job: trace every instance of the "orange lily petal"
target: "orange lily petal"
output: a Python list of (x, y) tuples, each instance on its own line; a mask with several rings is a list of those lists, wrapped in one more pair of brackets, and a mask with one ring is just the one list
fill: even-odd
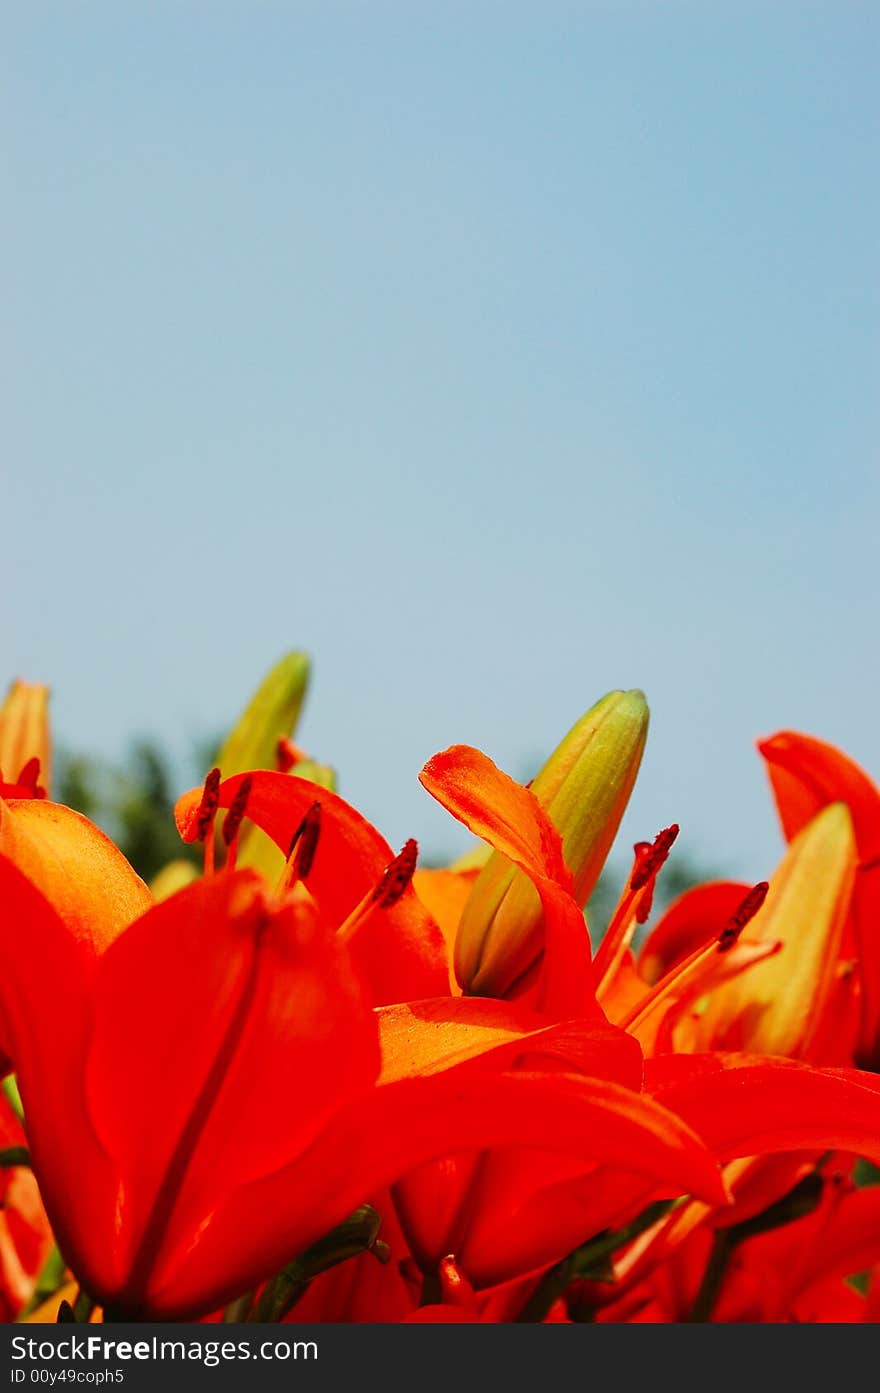
[(637, 1043), (624, 1032), (602, 1022), (582, 1021), (548, 1025), (545, 1018), (519, 1006), (486, 998), (443, 998), (388, 1006), (377, 1011), (382, 1055), (381, 1083), (388, 1084), (404, 1078), (425, 1077), (471, 1061), (496, 1068), (507, 1067), (519, 1057), (539, 1055), (563, 1061), (567, 1067), (607, 1078), (638, 1091), (642, 1080), (642, 1057)]
[(495, 849), (508, 857), (530, 877), (541, 899), (545, 917), (544, 969), (541, 990), (541, 1008), (553, 1015), (579, 1014), (591, 1010), (597, 1013), (590, 975), (590, 943), (582, 912), (572, 896), (572, 878), (563, 860), (560, 836), (547, 815), (530, 791), (509, 778), (484, 753), (460, 744), (432, 757), (419, 776), (424, 787), (454, 816)]
[[(551, 1061), (562, 1067), (600, 1076), (639, 1091), (643, 1064), (635, 1040), (603, 1023), (581, 1022), (548, 1026), (545, 1019), (520, 1006), (481, 998), (449, 998), (389, 1008), (378, 1013), (383, 1057), (382, 1082), (431, 1074), (469, 1062), (475, 1068), (499, 1069), (528, 1058), (530, 1066), (546, 1068)], [(450, 1237), (464, 1213), (471, 1214), (469, 1194), (478, 1165), (481, 1177), (489, 1164), (496, 1170), (494, 1153), (491, 1159), (484, 1155), (458, 1155), (414, 1170), (394, 1186), (394, 1197), (414, 1255), (425, 1270), (450, 1250)], [(567, 1176), (583, 1174), (583, 1162), (535, 1153), (524, 1150), (512, 1156), (504, 1149), (497, 1163), (501, 1170), (516, 1175), (527, 1192), (546, 1185), (559, 1172)]]
[(717, 1053), (662, 1056), (645, 1062), (645, 1091), (688, 1121), (720, 1160), (798, 1150), (842, 1150), (880, 1161), (880, 1080), (862, 1071), (822, 1069), (784, 1058)]
[(784, 730), (757, 745), (765, 760), (785, 835), (792, 838), (815, 813), (832, 801), (845, 801), (852, 815), (860, 863), (854, 888), (851, 911), (851, 930), (858, 948), (862, 994), (860, 1031), (856, 1059), (867, 1067), (876, 1067), (880, 1060), (880, 918), (880, 789), (852, 759), (836, 748), (816, 738)]
[[(478, 874), (478, 870), (460, 871), (449, 869), (417, 869), (413, 879), (414, 890), (440, 929), (444, 940), (449, 968), (449, 991), (460, 995), (461, 989), (454, 975), (453, 962), (456, 935), (463, 909)], [(491, 851), (486, 847), (487, 854)]]
[(82, 1066), (90, 1022), (90, 988), (98, 959), (82, 951), (60, 916), (32, 882), (8, 859), (0, 855), (0, 951), (3, 963), (0, 992), (6, 1043), (14, 1066), (27, 1118), (27, 1139), (42, 1196), (59, 1244), (65, 1252), (83, 1255), (79, 1271), (82, 1280), (99, 1282), (106, 1273), (103, 1262), (111, 1264), (114, 1241), (112, 1208), (102, 1203), (101, 1195), (114, 1193), (113, 1170), (87, 1120)]
[[(381, 834), (357, 811), (337, 795), (296, 776), (275, 771), (257, 770), (220, 781), (218, 807), (229, 809), (244, 779), (251, 779), (245, 816), (264, 831), (286, 855), (295, 832), (306, 814), (318, 800), (322, 807), (320, 840), (308, 881), (309, 888), (329, 918), (340, 924), (360, 900), (374, 886), (394, 854)], [(175, 807), (175, 820), (184, 843), (196, 840), (196, 816), (202, 795), (201, 787), (182, 795)]]
[(571, 877), (563, 859), (561, 839), (548, 815), (531, 792), (505, 774), (481, 751), (465, 745), (456, 745), (432, 757), (418, 776), (426, 790), (480, 838), (507, 856), (529, 874), (552, 879), (565, 888), (571, 888)]
[(791, 731), (781, 731), (758, 743), (758, 748), (765, 760), (785, 836), (790, 841), (828, 802), (843, 801), (849, 806), (853, 818), (860, 859), (866, 862), (880, 856), (880, 790), (855, 762), (835, 747), (812, 737)]
[(844, 803), (829, 804), (796, 835), (772, 879), (766, 901), (742, 934), (741, 945), (782, 941), (784, 950), (715, 989), (697, 1027), (701, 1048), (744, 1049), (756, 1053), (803, 1057), (817, 1029), (834, 979), (844, 920), (847, 914), (855, 870), (855, 846), (850, 815)]
[[(343, 945), (317, 922), (309, 904), (287, 904), (274, 911), (265, 901), (260, 876), (245, 870), (198, 882), (151, 909), (100, 959), (95, 1012), (87, 1065), (87, 1098), (95, 1130), (126, 1181), (119, 1203), (119, 1224), (130, 1241), (125, 1287), (130, 1302), (167, 1250), (187, 1242), (227, 1191), (286, 1164), (306, 1146), (341, 1101), (373, 1083), (379, 1067), (377, 1028), (348, 967)], [(120, 1099), (153, 1097), (158, 1080), (168, 1081), (156, 1108), (121, 1106)], [(289, 1088), (290, 1100), (279, 1107), (279, 1091)]]
[[(244, 779), (251, 781), (245, 816), (264, 831), (286, 855), (298, 826), (317, 800), (321, 808), (321, 828), (316, 853), (305, 881), (322, 914), (336, 927), (340, 927), (356, 907), (372, 893), (394, 855), (388, 843), (372, 825), (338, 795), (298, 776), (272, 771), (255, 771), (223, 780), (219, 788), (219, 808), (230, 808)], [(363, 917), (350, 944), (351, 955), (371, 990), (373, 1004), (383, 1004), (411, 996), (432, 995), (445, 991), (448, 977), (444, 944), (439, 930), (409, 885), (394, 904)], [(188, 843), (196, 838), (196, 816), (203, 790), (195, 789), (179, 798), (174, 813), (182, 839)]]
[[(204, 1289), (205, 1272), (216, 1272), (217, 1287), (211, 1294), (214, 1306), (236, 1294), (223, 1286), (231, 1246), (241, 1248), (241, 1234), (256, 1231), (264, 1235), (251, 1271), (239, 1270), (244, 1286), (283, 1264), (371, 1195), (417, 1166), (452, 1152), (504, 1145), (533, 1145), (537, 1136), (548, 1150), (579, 1157), (588, 1165), (602, 1159), (613, 1165), (632, 1166), (671, 1193), (695, 1192), (719, 1203), (726, 1197), (718, 1172), (698, 1138), (674, 1115), (620, 1085), (566, 1074), (500, 1073), (451, 1070), (428, 1079), (405, 1080), (383, 1086), (360, 1100), (344, 1105), (297, 1163), (229, 1195), (186, 1252), (179, 1252), (164, 1291), (158, 1275), (150, 1296), (151, 1312), (184, 1314)], [(272, 1231), (266, 1234), (266, 1214), (272, 1215)]]
[(0, 853), (15, 864), (41, 890), (78, 942), (99, 952), (116, 939), (123, 929), (153, 903), (149, 890), (109, 838), (84, 816), (62, 805), (43, 800), (0, 800)]

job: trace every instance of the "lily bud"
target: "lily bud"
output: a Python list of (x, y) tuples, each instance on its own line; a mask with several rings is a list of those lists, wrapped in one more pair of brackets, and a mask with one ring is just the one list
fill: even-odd
[[(225, 778), (250, 770), (276, 768), (279, 741), (289, 745), (289, 738), (295, 731), (308, 688), (310, 669), (309, 659), (305, 653), (293, 650), (282, 657), (261, 682), (223, 744), (216, 760)], [(243, 830), (237, 852), (236, 865), (258, 869), (270, 883), (276, 882), (283, 867), (283, 856), (258, 827), (247, 825)]]
[[(561, 834), (564, 858), (573, 876), (575, 898), (583, 908), (594, 888), (617, 831), (637, 774), (647, 735), (649, 712), (643, 692), (636, 690), (609, 692), (574, 725), (531, 783), (531, 790)], [(539, 897), (528, 877), (499, 852), (494, 852), (477, 878), (462, 914), (455, 945), (455, 969), (459, 982), (469, 993), (503, 997), (536, 962), (542, 951), (543, 914)]]
[(700, 1048), (730, 1049), (803, 1058), (818, 1028), (837, 965), (841, 933), (850, 902), (856, 864), (856, 848), (851, 816), (845, 803), (830, 803), (797, 834), (772, 878), (765, 902), (742, 934), (742, 942), (782, 941), (783, 949), (713, 991), (698, 1026)]
[(337, 789), (337, 781), (336, 770), (331, 766), (322, 764), (310, 759), (304, 759), (296, 762), (290, 770), (291, 774), (296, 777), (308, 780), (335, 793)]
[(279, 737), (289, 737), (295, 729), (307, 690), (310, 667), (308, 658), (303, 652), (289, 652), (275, 665), (260, 684), (225, 741), (216, 761), (225, 778), (253, 769), (271, 769), (275, 767), (275, 753)]

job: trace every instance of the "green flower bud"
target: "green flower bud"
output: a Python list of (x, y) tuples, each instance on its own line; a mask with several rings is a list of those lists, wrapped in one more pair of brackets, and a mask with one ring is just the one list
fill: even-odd
[[(647, 734), (649, 711), (643, 692), (617, 690), (606, 695), (572, 727), (530, 786), (561, 835), (565, 860), (572, 873), (576, 898), (583, 907), (594, 889), (624, 813), (639, 768)], [(461, 985), (468, 993), (502, 997), (537, 963), (543, 948), (543, 917), (540, 900), (529, 878), (500, 853), (494, 852), (477, 878), (462, 914), (455, 945), (455, 971)]]

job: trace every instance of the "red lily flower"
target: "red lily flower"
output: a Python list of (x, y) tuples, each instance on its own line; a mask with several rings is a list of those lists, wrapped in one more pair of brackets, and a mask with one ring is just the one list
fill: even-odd
[(570, 1296), (575, 1309), (587, 1307), (597, 1321), (687, 1321), (697, 1319), (719, 1322), (850, 1322), (876, 1319), (864, 1296), (845, 1283), (845, 1279), (876, 1267), (880, 1261), (880, 1188), (856, 1189), (846, 1175), (829, 1164), (810, 1176), (816, 1183), (799, 1203), (804, 1212), (798, 1217), (797, 1193), (792, 1191), (788, 1218), (781, 1214), (779, 1223), (771, 1228), (740, 1222), (738, 1229), (701, 1226), (667, 1254), (664, 1261), (644, 1270), (639, 1280), (601, 1289), (598, 1284), (585, 1284)]
[[(512, 783), (478, 752), (457, 746), (428, 762), (421, 781), (458, 817), (532, 876), (545, 904), (544, 980), (534, 990), (546, 1019), (556, 1007), (595, 1019), (597, 1008), (588, 983), (597, 982), (605, 994), (623, 970), (629, 973), (627, 938), (638, 919), (641, 899), (651, 897), (651, 879), (660, 863), (652, 848), (638, 848), (636, 871), (612, 927), (612, 943), (604, 943), (590, 972), (589, 943), (581, 914), (565, 902), (565, 875), (558, 872), (552, 825), (527, 791)], [(785, 1075), (778, 1109), (767, 1100), (778, 1086), (777, 1059), (762, 1057), (743, 1059), (739, 1072), (720, 1075), (684, 1056), (670, 1056), (681, 1063), (692, 1083), (691, 1093), (669, 1088), (669, 1076), (647, 1062), (643, 1087), (655, 1099), (690, 1122), (723, 1163), (741, 1157), (742, 1175), (750, 1175), (754, 1157), (848, 1146), (853, 1151), (876, 1156), (880, 1142), (878, 1100), (862, 1074), (803, 1069), (794, 1077)], [(483, 1163), (478, 1200), (468, 1207), (467, 1260), (447, 1242), (471, 1279), (481, 1281), (504, 1279), (498, 1263), (510, 1252), (511, 1231), (552, 1235), (563, 1247), (565, 1230), (571, 1248), (578, 1216), (583, 1224), (576, 1242), (632, 1213), (635, 1200), (643, 1207), (660, 1192), (621, 1186), (621, 1179), (594, 1170), (587, 1186), (577, 1174), (506, 1156), (503, 1163)], [(726, 914), (732, 909), (733, 928), (723, 923), (689, 957), (671, 956), (673, 993), (662, 976), (653, 989), (642, 979), (620, 1021), (642, 1037), (654, 1013), (660, 1018), (686, 988), (697, 995), (738, 972), (746, 983), (751, 964), (763, 962), (779, 948), (773, 941), (736, 945), (736, 938), (761, 904), (767, 887), (743, 897), (725, 884), (719, 893)], [(424, 1178), (422, 1194), (413, 1197), (413, 1177), (394, 1191), (414, 1241), (406, 1203), (425, 1214), (437, 1174)], [(799, 1155), (789, 1156), (765, 1182), (769, 1196), (789, 1186), (790, 1167), (802, 1164)], [(789, 903), (796, 877), (790, 872), (786, 881), (788, 900), (781, 891), (767, 905), (776, 919)], [(513, 1195), (521, 1209), (516, 1226), (506, 1221)], [(434, 1237), (433, 1253), (449, 1236), (449, 1219), (442, 1239)], [(829, 916), (836, 913), (833, 884), (829, 892)], [(444, 1205), (450, 1206), (450, 1175), (446, 1175)], [(839, 858), (845, 876), (847, 847), (842, 842)], [(461, 1209), (460, 1179), (456, 1177), (455, 1202)], [(654, 1043), (657, 1021), (645, 1038)], [(849, 1109), (850, 1131), (841, 1130)], [(768, 1114), (781, 1130), (767, 1127)], [(836, 823), (829, 845), (836, 848)], [(594, 1208), (583, 1208), (585, 1195)]]
[[(316, 803), (320, 803), (320, 831), (313, 859), (298, 881), (308, 890), (324, 922), (343, 935), (355, 968), (375, 1005), (443, 994), (448, 988), (448, 967), (442, 934), (411, 887), (412, 865), (408, 880), (390, 904), (383, 904), (377, 891), (387, 867), (395, 860), (391, 847), (367, 820), (339, 796), (304, 779), (278, 771), (256, 771), (222, 780), (217, 787), (217, 808), (230, 809), (246, 790), (246, 819), (264, 831), (287, 857), (297, 831)], [(204, 791), (197, 788), (179, 798), (174, 814), (184, 842), (199, 840), (199, 813)]]
[[(449, 996), (391, 1008), (381, 1017), (387, 1070), (390, 1053), (389, 1024), (398, 1022), (403, 1051), (397, 1066), (407, 1073), (435, 1073), (442, 1047), (444, 1064), (487, 1053), (491, 1043), (497, 1065), (501, 1040), (506, 1038), (511, 1062), (523, 1055), (545, 1066), (548, 1054), (587, 1075), (582, 1088), (601, 1097), (608, 1112), (606, 1141), (610, 1140), (612, 1115), (638, 1117), (662, 1148), (687, 1146), (670, 1118), (639, 1097), (640, 1068), (638, 1047), (603, 1024), (600, 1011), (593, 1011), (591, 1022), (557, 1026), (528, 1008)], [(340, 844), (321, 859), (323, 841), (303, 883), (331, 923), (343, 921), (342, 938), (361, 951), (355, 959), (362, 975), (376, 987), (380, 963), (390, 951), (396, 952), (401, 970), (424, 934), (425, 912), (417, 903), (401, 906), (407, 913), (398, 921), (389, 908), (382, 938), (376, 938), (381, 916), (366, 913), (379, 862), (391, 852), (368, 825), (339, 799), (326, 804), (341, 820), (337, 830), (358, 856), (349, 859), (350, 884), (327, 876), (344, 855)], [(452, 1238), (445, 1224), (462, 1212), (463, 1197), (470, 1191), (477, 1158), (462, 1157), (439, 1166), (445, 1180), (438, 1193), (433, 1169), (403, 1179), (393, 1192), (414, 1255), (428, 1271), (448, 1250)], [(477, 1281), (499, 1280), (558, 1256), (583, 1216), (573, 1213), (563, 1239), (538, 1217), (518, 1225), (506, 1224), (515, 1242), (486, 1244), (479, 1235), (489, 1212), (479, 1205), (467, 1225), (474, 1257), (467, 1273)], [(314, 798), (314, 789), (296, 779), (268, 773), (253, 775), (247, 814), (281, 847), (286, 847), (298, 820)], [(555, 907), (565, 933), (576, 932), (579, 942), (585, 937), (582, 914), (568, 893), (546, 875), (540, 891)], [(417, 977), (410, 968), (406, 987), (449, 991), (445, 945), (434, 929), (430, 980), (426, 979), (423, 959)], [(532, 848), (549, 856), (553, 873), (565, 877), (557, 835), (545, 817), (537, 840), (523, 852), (533, 874)], [(644, 1155), (633, 1160), (631, 1186), (639, 1193), (659, 1178), (653, 1168), (660, 1157), (646, 1141)], [(554, 1181), (556, 1164), (564, 1175), (585, 1173), (582, 1159), (555, 1161), (544, 1152), (537, 1163), (539, 1188)], [(194, 836), (200, 796), (195, 790), (179, 802), (176, 815), (184, 838)], [(219, 785), (220, 806), (232, 806), (240, 786), (233, 778)], [(596, 1139), (593, 1161), (600, 1161), (603, 1143)], [(535, 1187), (534, 1166), (529, 1169), (526, 1190)], [(476, 1255), (494, 1252), (491, 1268)], [(356, 934), (345, 930), (355, 917)], [(584, 998), (578, 997), (578, 1010), (584, 1015)], [(518, 790), (532, 806), (532, 794)], [(589, 991), (585, 968), (581, 986)], [(504, 1203), (514, 1205), (512, 1194)]]
[[(7, 802), (0, 798), (0, 855), (13, 864), (51, 901), (71, 940), (77, 944), (83, 959), (83, 971), (91, 971), (98, 957), (130, 923), (153, 903), (150, 892), (112, 842), (87, 819), (67, 807), (44, 800), (12, 798)], [(4, 1012), (0, 1004), (0, 1076), (11, 1068)], [(18, 931), (26, 935), (26, 926), (21, 924)]]
[[(321, 838), (291, 864), (300, 873), (270, 898), (256, 873), (225, 868), (146, 910), (99, 955), (82, 951), (70, 926), (105, 912), (105, 891), (74, 876), (61, 909), (13, 862), (0, 856), (1, 931), (6, 967), (0, 986), (10, 1054), (18, 1072), (35, 1172), (61, 1248), (89, 1293), (113, 1313), (182, 1317), (209, 1311), (275, 1272), (363, 1201), (417, 1166), (451, 1152), (534, 1141), (587, 1167), (599, 1162), (630, 1165), (651, 1182), (721, 1199), (717, 1166), (688, 1128), (621, 1085), (573, 1073), (571, 1064), (600, 1049), (588, 1030), (573, 1033), (518, 1017), (514, 1007), (461, 1000), (372, 1011), (364, 998), (390, 990), (391, 975), (382, 976), (382, 949), (398, 942), (406, 980), (434, 980), (437, 960), (418, 937), (428, 918), (417, 902), (406, 905), (412, 866), (393, 859), (376, 885), (376, 857), (390, 854), (375, 832), (345, 804), (322, 791)], [(289, 846), (293, 829), (315, 787), (289, 775), (252, 774), (248, 813)], [(214, 780), (194, 811), (183, 801), (182, 822), (207, 839), (216, 802), (230, 801), (241, 821), (243, 781)], [(544, 1053), (556, 1056), (552, 1070), (540, 1064)], [(289, 1102), (279, 1108), (278, 1089), (288, 1090)]]
[(27, 1140), (20, 1122), (6, 1098), (0, 1096), (0, 1244), (0, 1319), (8, 1322), (16, 1319), (33, 1294), (36, 1278), (51, 1248), (52, 1236), (33, 1174), (22, 1158), (26, 1159)]
[(757, 744), (765, 760), (785, 837), (792, 840), (811, 819), (831, 802), (846, 802), (852, 815), (859, 860), (849, 917), (848, 936), (855, 949), (861, 995), (859, 1032), (855, 1060), (866, 1068), (880, 1068), (880, 875), (880, 789), (849, 756), (816, 738), (790, 731), (781, 731)]

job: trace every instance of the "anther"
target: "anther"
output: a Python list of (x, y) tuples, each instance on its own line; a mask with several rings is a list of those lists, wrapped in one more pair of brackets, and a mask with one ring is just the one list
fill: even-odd
[(652, 877), (659, 871), (667, 858), (670, 850), (679, 833), (679, 824), (673, 824), (659, 832), (652, 843), (641, 842), (634, 844), (635, 862), (629, 888), (634, 892), (644, 888)]
[(246, 774), (233, 798), (226, 816), (222, 825), (221, 834), (224, 843), (228, 848), (237, 835), (244, 817), (252, 786), (252, 777)]
[(204, 841), (210, 832), (219, 802), (219, 790), (221, 779), (221, 770), (215, 766), (206, 777), (202, 797), (195, 817), (196, 835), (196, 840)]
[(287, 858), (289, 863), (293, 857), (292, 869), (297, 879), (305, 880), (311, 872), (320, 836), (322, 811), (320, 802), (316, 801), (306, 812), (291, 839), (288, 849)]
[(765, 901), (769, 888), (769, 883), (765, 881), (757, 884), (750, 890), (733, 914), (719, 936), (717, 943), (718, 951), (722, 953), (729, 951), (738, 940), (743, 930), (759, 911)]
[(399, 900), (410, 884), (416, 867), (418, 852), (418, 843), (413, 839), (408, 839), (399, 853), (386, 868), (380, 881), (373, 893), (372, 900), (379, 908), (388, 909)]

